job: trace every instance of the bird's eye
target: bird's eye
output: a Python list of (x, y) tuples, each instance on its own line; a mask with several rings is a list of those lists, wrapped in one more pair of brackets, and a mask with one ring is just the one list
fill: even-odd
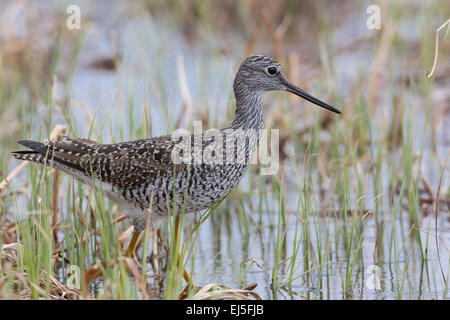
[(272, 66), (268, 67), (265, 70), (266, 73), (271, 76), (274, 76), (278, 74), (278, 69), (276, 67)]

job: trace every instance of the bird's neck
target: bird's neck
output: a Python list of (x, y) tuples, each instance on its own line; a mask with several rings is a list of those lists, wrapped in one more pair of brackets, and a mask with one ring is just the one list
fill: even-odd
[(250, 104), (240, 105), (237, 100), (236, 109), (234, 118), (230, 124), (227, 128), (230, 129), (241, 129), (245, 130), (248, 129), (259, 130), (264, 128), (264, 119), (262, 105), (262, 96), (256, 96), (248, 103)]
[(227, 143), (231, 142), (233, 152), (232, 154), (235, 158), (233, 163), (242, 164), (248, 166), (258, 145), (264, 126), (264, 121), (262, 103), (262, 91), (252, 90), (239, 81), (239, 76), (237, 76), (234, 83), (234, 93), (236, 101), (236, 110), (234, 118), (230, 124), (221, 130), (226, 134)]
[(228, 129), (253, 129), (259, 131), (264, 128), (264, 120), (262, 102), (262, 98), (263, 92), (258, 90), (253, 90), (244, 84), (239, 82), (239, 79), (236, 79), (234, 85), (234, 93), (236, 101), (236, 108), (235, 117), (227, 128)]

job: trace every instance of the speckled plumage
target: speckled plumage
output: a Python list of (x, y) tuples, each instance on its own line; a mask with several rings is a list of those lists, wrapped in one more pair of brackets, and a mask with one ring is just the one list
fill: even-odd
[[(12, 155), (18, 159), (50, 164), (89, 185), (100, 187), (111, 200), (118, 203), (120, 211), (132, 218), (135, 227), (139, 232), (145, 225), (146, 213), (152, 202), (152, 225), (156, 227), (167, 214), (169, 209), (184, 207), (186, 213), (202, 210), (213, 206), (226, 197), (242, 178), (257, 147), (261, 131), (264, 127), (262, 104), (262, 96), (265, 91), (276, 90), (288, 90), (286, 80), (279, 64), (267, 56), (257, 55), (248, 57), (241, 65), (235, 78), (233, 87), (236, 100), (236, 115), (228, 127), (220, 129), (218, 137), (222, 137), (222, 141), (213, 139), (204, 133), (199, 136), (190, 136), (193, 151), (182, 163), (173, 161), (172, 152), (177, 142), (172, 136), (163, 136), (114, 144), (99, 144), (92, 140), (63, 137), (61, 141), (38, 142), (30, 141), (18, 141), (33, 151), (16, 151)], [(217, 153), (223, 153), (222, 161), (203, 161), (199, 163), (195, 161), (195, 152), (205, 155), (205, 150), (213, 147)], [(276, 68), (277, 73), (274, 77), (268, 73), (269, 67)], [(195, 141), (200, 141), (201, 148), (195, 148)], [(236, 147), (244, 139), (243, 148)], [(234, 149), (227, 148), (231, 144)]]

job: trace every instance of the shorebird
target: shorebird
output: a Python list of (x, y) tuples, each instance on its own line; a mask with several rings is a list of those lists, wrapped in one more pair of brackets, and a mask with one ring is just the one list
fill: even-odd
[[(132, 255), (139, 234), (146, 227), (147, 211), (151, 210), (151, 226), (157, 229), (163, 218), (168, 216), (169, 210), (182, 210), (186, 213), (195, 212), (210, 208), (217, 204), (229, 194), (242, 178), (256, 149), (264, 125), (262, 97), (265, 92), (277, 90), (288, 91), (330, 111), (341, 113), (335, 107), (323, 102), (297, 87), (287, 80), (279, 63), (272, 58), (262, 55), (252, 55), (245, 59), (241, 64), (234, 80), (233, 87), (236, 104), (235, 117), (228, 126), (218, 131), (222, 138), (223, 145), (233, 142), (233, 148), (217, 148), (217, 142), (214, 146), (206, 133), (190, 137), (201, 142), (200, 154), (205, 153), (212, 145), (218, 154), (223, 154), (223, 159), (230, 159), (233, 161), (197, 161), (195, 153), (181, 156), (181, 161), (174, 161), (174, 153), (178, 140), (170, 135), (156, 137), (113, 144), (102, 144), (89, 140), (64, 136), (62, 140), (41, 142), (25, 140), (17, 142), (32, 150), (12, 152), (15, 158), (52, 166), (78, 179), (89, 186), (100, 188), (110, 200), (117, 203), (120, 212), (131, 218), (134, 226), (134, 232), (126, 255)], [(235, 147), (244, 134), (245, 138), (241, 148)], [(248, 134), (249, 130), (255, 134)]]

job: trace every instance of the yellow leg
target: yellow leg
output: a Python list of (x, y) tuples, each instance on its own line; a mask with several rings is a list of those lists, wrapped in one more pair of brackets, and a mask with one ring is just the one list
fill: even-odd
[[(126, 257), (132, 257), (134, 254), (135, 249), (140, 233), (141, 232), (135, 232), (132, 237), (131, 239), (128, 247), (125, 254)], [(183, 277), (186, 282), (190, 284), (194, 287), (194, 284), (189, 273), (185, 268), (183, 272)], [(180, 223), (178, 215), (176, 219), (175, 239), (176, 243), (178, 241), (179, 223)], [(178, 256), (178, 264), (181, 261), (180, 256)]]
[(184, 269), (183, 273), (183, 277), (187, 283), (191, 284), (192, 286), (193, 288), (194, 286), (194, 284), (190, 276), (189, 272), (185, 269)]
[[(183, 271), (183, 277), (185, 281), (193, 287), (194, 287), (194, 284), (190, 276), (189, 272), (185, 269)], [(176, 219), (175, 236), (175, 243), (179, 242), (178, 241), (179, 228), (180, 220), (180, 215), (177, 215)], [(178, 263), (180, 263), (181, 262), (180, 255), (178, 255)]]
[(158, 235), (156, 229), (154, 229), (153, 232), (153, 252), (152, 257), (153, 255), (153, 260), (154, 270), (157, 275), (159, 275), (159, 271), (158, 254), (158, 241), (157, 239)]
[(134, 232), (134, 233), (130, 241), (130, 243), (126, 251), (125, 256), (127, 257), (131, 257), (135, 254), (134, 253), (138, 238), (139, 238), (140, 232)]

